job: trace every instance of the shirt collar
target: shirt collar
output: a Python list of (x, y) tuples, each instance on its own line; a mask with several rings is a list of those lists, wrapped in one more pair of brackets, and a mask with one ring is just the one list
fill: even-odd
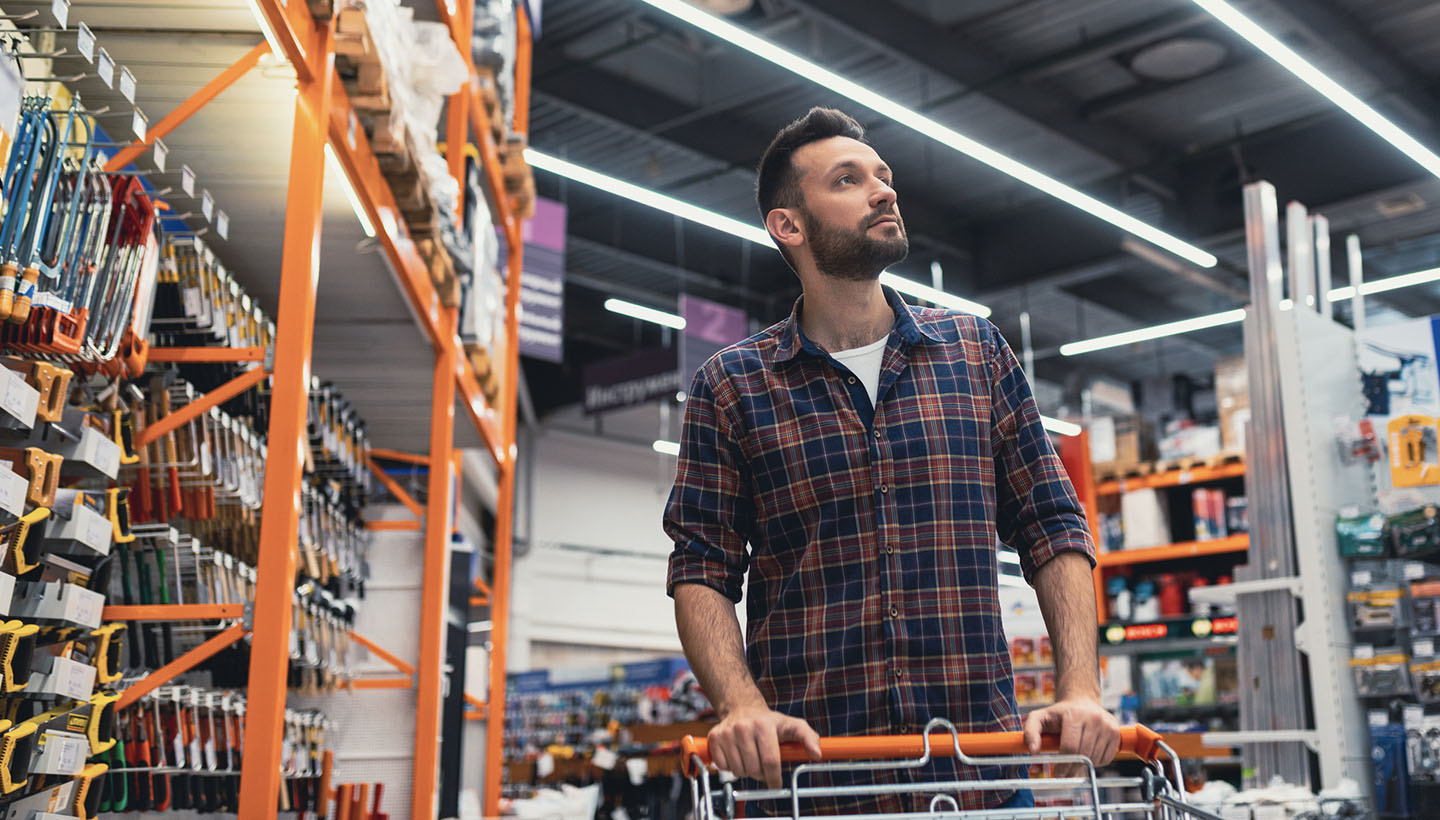
[[(882, 285), (882, 290), (895, 315), (895, 321), (892, 329), (898, 331), (903, 339), (910, 344), (918, 344), (928, 340), (937, 343), (942, 341), (941, 337), (926, 324), (922, 324), (914, 307), (910, 306), (894, 289)], [(802, 294), (795, 303), (791, 313), (780, 328), (780, 342), (775, 353), (775, 361), (784, 362), (795, 357), (802, 351), (815, 355), (823, 355), (823, 351), (805, 336), (800, 327), (799, 320), (804, 298)]]

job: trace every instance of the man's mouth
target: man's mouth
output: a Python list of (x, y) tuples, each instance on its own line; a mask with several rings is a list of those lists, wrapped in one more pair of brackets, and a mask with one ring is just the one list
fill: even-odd
[(893, 216), (884, 216), (871, 223), (871, 227), (888, 223), (899, 224), (897, 218)]

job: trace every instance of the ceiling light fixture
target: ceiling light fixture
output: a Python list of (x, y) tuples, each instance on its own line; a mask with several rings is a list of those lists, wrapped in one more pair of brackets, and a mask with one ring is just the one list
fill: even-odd
[(678, 330), (683, 330), (686, 326), (686, 320), (681, 316), (640, 305), (617, 298), (608, 298), (604, 304), (605, 309), (609, 311)]
[(993, 311), (986, 306), (929, 286), (924, 285), (899, 275), (886, 271), (881, 273), (879, 280), (882, 285), (886, 285), (899, 292), (904, 293), (940, 306), (974, 314), (987, 319)]
[(775, 247), (767, 230), (717, 213), (544, 153), (528, 147), (524, 153), (527, 163), (533, 167), (547, 171), (652, 208), (681, 217), (756, 243)]
[(891, 100), (887, 97), (778, 46), (741, 27), (709, 14), (682, 0), (642, 0), (647, 4), (893, 120), (1043, 192), (1205, 268), (1214, 267), (1218, 261), (1215, 256), (985, 145)]
[(331, 146), (327, 143), (324, 147), (327, 165), (332, 173), (341, 180), (344, 189), (348, 200), (367, 237), (373, 239), (376, 235), (376, 231), (364, 208), (352, 183), (339, 161)]
[(1244, 319), (1246, 310), (1238, 308), (1183, 320), (1060, 345), (1059, 351), (1062, 356), (1072, 356), (1196, 331), (1240, 322)]
[(678, 456), (680, 451), (680, 446), (678, 442), (663, 440), (655, 440), (652, 444), (652, 449), (656, 452), (665, 455), (674, 456)]
[(285, 59), (286, 55), (279, 45), (278, 39), (268, 19), (260, 8), (257, 0), (249, 0), (248, 4), (254, 18), (270, 48), (272, 54), (281, 59)]
[[(1363, 295), (1369, 295), (1391, 291), (1412, 286), (1440, 281), (1440, 268), (1433, 268), (1412, 273), (1389, 277), (1360, 284), (1360, 290)], [(1348, 286), (1332, 289), (1328, 295), (1329, 301), (1336, 302), (1355, 297), (1354, 289)]]
[(1440, 157), (1302, 57), (1276, 37), (1224, 0), (1193, 0), (1196, 4), (1297, 77), (1435, 176), (1440, 177)]

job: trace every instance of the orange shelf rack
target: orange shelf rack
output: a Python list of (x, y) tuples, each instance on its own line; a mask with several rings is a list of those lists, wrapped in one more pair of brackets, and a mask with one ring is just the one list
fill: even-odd
[[(206, 397), (213, 404), (271, 378), (267, 463), (253, 623), (230, 626), (181, 658), (132, 685), (123, 696), (130, 702), (249, 634), (252, 647), (238, 817), (276, 818), (286, 692), (286, 673), (296, 567), (292, 556), (303, 480), (302, 447), (278, 444), (306, 442), (307, 398), (313, 339), (326, 147), (333, 151), (375, 230), (379, 244), (435, 353), (428, 454), (403, 456), (428, 467), (426, 505), (407, 504), (418, 520), (369, 523), (371, 529), (417, 529), (425, 534), (418, 664), (394, 663), (402, 676), (356, 681), (354, 689), (417, 687), (412, 817), (433, 817), (437, 780), (447, 598), (446, 567), (460, 461), (453, 447), (455, 404), (458, 397), (497, 466), (499, 490), (492, 581), (481, 589), (492, 608), (490, 698), (503, 703), (510, 583), (518, 363), (518, 314), (523, 248), (520, 225), (504, 186), (502, 169), (473, 64), (469, 83), (449, 100), (449, 167), (464, 191), (463, 147), (474, 140), (508, 250), (503, 393), (494, 407), (487, 402), (459, 339), (457, 310), (443, 307), (335, 70), (333, 22), (315, 21), (305, 3), (276, 0), (252, 0), (280, 56), (296, 70), (296, 91), (274, 349), (157, 349), (152, 362), (265, 362)], [(256, 67), (270, 46), (261, 42), (114, 158), (111, 165), (122, 167)], [(109, 607), (106, 616), (128, 620), (234, 619), (246, 610), (238, 605), (177, 605), (168, 607)], [(475, 712), (496, 717), (488, 722), (484, 809), (486, 816), (498, 816), (503, 712), (471, 698)], [(530, 31), (522, 9), (517, 18), (515, 134), (528, 131)], [(438, 0), (439, 11), (468, 65), (475, 0)]]
[(1198, 466), (1190, 469), (1174, 470), (1149, 475), (1104, 481), (1095, 485), (1096, 496), (1116, 495), (1129, 491), (1150, 488), (1161, 488), (1209, 482), (1244, 476), (1246, 472), (1246, 465), (1243, 461), (1222, 464), (1214, 466)]
[(1222, 538), (1203, 541), (1184, 542), (1148, 548), (1120, 550), (1097, 554), (1097, 565), (1102, 568), (1164, 561), (1203, 556), (1226, 554), (1247, 551), (1249, 544), (1249, 535), (1243, 533)]

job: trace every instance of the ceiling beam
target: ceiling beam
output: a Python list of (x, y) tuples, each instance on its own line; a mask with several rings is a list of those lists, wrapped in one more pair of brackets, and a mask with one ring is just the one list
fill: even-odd
[[(999, 53), (979, 42), (957, 42), (956, 36), (926, 17), (894, 3), (880, 3), (873, 0), (788, 0), (789, 4), (802, 9), (864, 43), (908, 64), (921, 66), (965, 86), (986, 86), (984, 97), (1030, 121), (1037, 130), (1049, 132), (1118, 167), (1147, 164), (1154, 159), (1157, 150), (1130, 132), (1083, 120), (1059, 93), (1023, 83), (1013, 75), (1013, 68)], [(877, 38), (880, 31), (885, 33), (888, 43)]]

